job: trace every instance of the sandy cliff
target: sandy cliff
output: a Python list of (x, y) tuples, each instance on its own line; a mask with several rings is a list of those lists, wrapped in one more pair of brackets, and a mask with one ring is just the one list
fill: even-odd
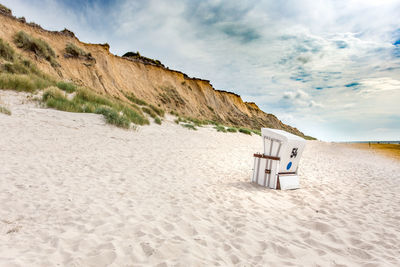
[[(237, 126), (243, 126), (252, 128), (269, 127), (283, 129), (298, 135), (305, 136), (299, 130), (283, 123), (275, 116), (264, 112), (254, 103), (244, 102), (239, 95), (224, 91), (215, 90), (209, 81), (190, 77), (183, 73), (138, 60), (132, 60), (114, 55), (110, 53), (108, 44), (89, 44), (81, 42), (68, 30), (57, 32), (48, 31), (33, 23), (26, 23), (24, 19), (18, 19), (3, 10), (0, 14), (0, 37), (6, 41), (21, 53), (35, 62), (41, 70), (59, 79), (70, 80), (103, 94), (124, 99), (124, 93), (131, 92), (137, 97), (168, 111), (175, 111), (182, 115), (200, 119), (206, 119), (218, 121), (225, 124)], [(41, 38), (49, 44), (56, 53), (59, 67), (52, 67), (48, 61), (38, 58), (32, 53), (26, 52), (16, 48), (12, 41), (14, 34), (21, 30), (37, 38)], [(93, 56), (94, 60), (78, 58), (65, 57), (65, 48), (67, 43), (71, 43), (88, 52)]]

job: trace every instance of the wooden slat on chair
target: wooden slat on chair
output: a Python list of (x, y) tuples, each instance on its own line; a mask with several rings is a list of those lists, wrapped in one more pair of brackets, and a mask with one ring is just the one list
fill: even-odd
[(262, 154), (259, 154), (257, 153), (253, 155), (255, 157), (268, 159), (275, 160), (279, 161), (280, 159), (280, 157), (270, 156)]

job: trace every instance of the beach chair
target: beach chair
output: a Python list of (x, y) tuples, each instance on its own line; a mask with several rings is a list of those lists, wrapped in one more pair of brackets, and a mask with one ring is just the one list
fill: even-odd
[(266, 128), (261, 128), (264, 153), (254, 153), (254, 165), (252, 178), (252, 182), (269, 188), (285, 190), (290, 189), (295, 189), (299, 188), (298, 165), (305, 146), (305, 139), (282, 130)]

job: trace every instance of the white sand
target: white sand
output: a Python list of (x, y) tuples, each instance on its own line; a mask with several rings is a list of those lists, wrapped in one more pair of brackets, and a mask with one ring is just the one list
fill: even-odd
[(262, 150), (261, 137), (219, 132), (209, 128), (190, 131), (169, 121), (160, 126), (156, 125), (141, 127), (137, 132), (123, 130), (105, 124), (101, 116), (93, 114), (77, 114), (37, 108), (32, 104), (21, 104), (23, 97), (11, 92), (0, 91), (0, 98), (13, 112), (12, 116), (0, 115), (0, 266), (168, 266), (172, 265), (185, 266), (236, 265), (243, 266), (400, 266), (400, 162), (367, 151), (354, 149), (341, 145), (318, 142), (308, 142), (300, 165), (301, 189), (293, 191), (279, 191), (269, 190), (249, 183), (252, 165), (252, 153)]

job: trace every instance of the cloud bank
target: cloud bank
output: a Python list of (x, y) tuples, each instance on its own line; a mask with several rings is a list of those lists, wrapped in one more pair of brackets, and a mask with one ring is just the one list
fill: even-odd
[(227, 1), (215, 0), (197, 1), (181, 0), (159, 1), (130, 1), (126, 0), (110, 1), (13, 0), (2, 2), (11, 8), (17, 16), (25, 16), (28, 21), (34, 21), (49, 29), (59, 30), (65, 27), (73, 31), (83, 41), (101, 43), (108, 42), (111, 46), (111, 51), (119, 55), (129, 51), (140, 51), (143, 55), (158, 59), (171, 68), (183, 71), (189, 75), (211, 80), (215, 88), (237, 92), (246, 100), (255, 102), (266, 112), (275, 114), (285, 122), (297, 127), (308, 134), (324, 140), (400, 140), (400, 15), (400, 1), (383, 0), (379, 1), (341, 0), (314, 1), (308, 0), (294, 1)]

